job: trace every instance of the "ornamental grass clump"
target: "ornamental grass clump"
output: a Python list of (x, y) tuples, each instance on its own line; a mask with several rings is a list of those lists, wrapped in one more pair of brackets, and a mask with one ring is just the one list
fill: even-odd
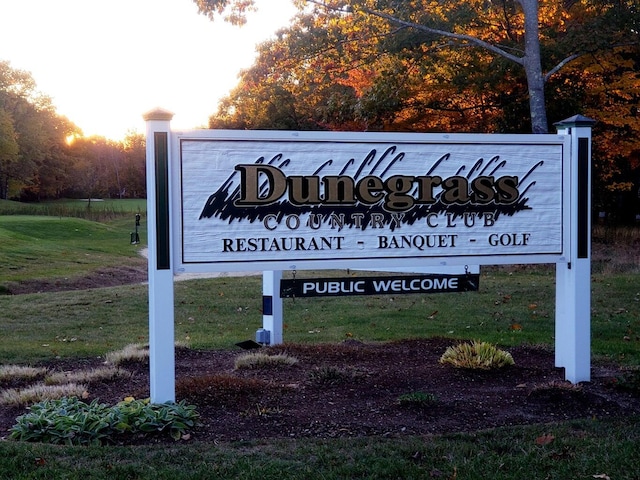
[(0, 382), (14, 380), (32, 380), (40, 377), (44, 377), (48, 372), (48, 369), (44, 367), (35, 367), (16, 365), (0, 365)]
[(284, 367), (292, 366), (298, 363), (298, 360), (294, 357), (284, 354), (269, 355), (261, 352), (257, 352), (255, 353), (249, 353), (239, 356), (235, 361), (235, 369), (253, 369), (268, 368), (280, 366), (286, 366)]
[(76, 396), (81, 397), (87, 393), (88, 386), (83, 384), (69, 383), (61, 385), (47, 385), (40, 383), (21, 389), (14, 388), (5, 390), (0, 393), (0, 405), (13, 406), (25, 406), (45, 400), (56, 399), (69, 396)]
[(139, 344), (128, 344), (120, 350), (107, 353), (105, 356), (105, 363), (118, 366), (125, 362), (138, 362), (147, 360), (149, 357), (149, 349), (148, 345)]
[(510, 353), (499, 349), (494, 345), (487, 342), (474, 341), (470, 343), (464, 343), (454, 346), (448, 347), (440, 359), (440, 363), (445, 364), (449, 364), (457, 368), (465, 369), (484, 370), (488, 370), (502, 368), (507, 366), (514, 365), (514, 361)]

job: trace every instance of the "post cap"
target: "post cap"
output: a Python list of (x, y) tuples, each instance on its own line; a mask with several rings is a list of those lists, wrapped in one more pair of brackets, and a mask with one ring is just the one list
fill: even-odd
[(582, 127), (593, 126), (597, 121), (582, 115), (578, 114), (558, 122), (554, 123), (554, 126), (559, 127)]
[(143, 114), (143, 119), (146, 121), (169, 121), (174, 117), (174, 113), (164, 109), (158, 107), (154, 109)]

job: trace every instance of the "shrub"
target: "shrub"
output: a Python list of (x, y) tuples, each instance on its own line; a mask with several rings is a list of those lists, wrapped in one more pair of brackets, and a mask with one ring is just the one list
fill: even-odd
[(235, 361), (235, 369), (252, 369), (267, 368), (275, 366), (292, 366), (299, 362), (296, 358), (283, 353), (283, 354), (270, 355), (260, 352), (249, 353), (239, 356)]
[(419, 392), (411, 392), (399, 396), (397, 401), (400, 406), (407, 407), (422, 407), (432, 405), (436, 403), (437, 399), (435, 395), (431, 393)]
[(195, 426), (198, 416), (194, 407), (183, 403), (171, 404), (151, 404), (145, 400), (131, 400), (121, 402), (114, 406), (110, 406), (94, 401), (88, 404), (75, 397), (68, 397), (56, 400), (46, 400), (31, 406), (30, 412), (17, 418), (16, 423), (10, 430), (10, 437), (15, 440), (74, 445), (102, 444), (115, 441), (117, 436), (127, 433), (134, 434), (169, 433), (176, 441), (191, 427)]
[(491, 343), (474, 341), (470, 343), (464, 343), (454, 346), (448, 347), (440, 359), (440, 363), (449, 364), (457, 368), (489, 370), (503, 367), (513, 365), (514, 361), (510, 353), (499, 349)]
[(350, 380), (351, 376), (347, 371), (341, 368), (333, 366), (324, 366), (320, 367), (316, 367), (308, 373), (309, 380), (313, 383), (321, 385), (335, 385)]

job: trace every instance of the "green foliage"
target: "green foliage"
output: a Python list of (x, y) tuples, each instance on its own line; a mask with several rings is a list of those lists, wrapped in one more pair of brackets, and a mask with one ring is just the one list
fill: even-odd
[(399, 405), (405, 407), (421, 407), (430, 406), (437, 403), (437, 399), (435, 395), (431, 393), (421, 392), (412, 392), (400, 395), (397, 400)]
[[(631, 416), (607, 420), (595, 419), (530, 426), (512, 426), (479, 432), (428, 436), (394, 435), (390, 437), (330, 438), (325, 439), (301, 438), (209, 443), (203, 442), (130, 446), (88, 446), (81, 448), (69, 446), (0, 441), (0, 477), (15, 480), (51, 479), (86, 480), (134, 479), (139, 480), (189, 480), (205, 478), (280, 480), (290, 478), (310, 480), (369, 479), (413, 479), (432, 478), (470, 480), (489, 478), (493, 480), (550, 479), (634, 479), (640, 470), (640, 459), (637, 451), (640, 440), (640, 417)], [(543, 436), (554, 440), (541, 446), (536, 440)]]
[(75, 397), (70, 397), (57, 400), (46, 400), (30, 407), (30, 412), (17, 418), (16, 423), (11, 429), (10, 437), (14, 440), (73, 445), (97, 445), (116, 442), (119, 434), (155, 434), (166, 433), (177, 441), (190, 428), (195, 426), (198, 416), (194, 406), (187, 405), (182, 402), (175, 404), (152, 404), (143, 400), (131, 400), (121, 402), (114, 406), (110, 406), (94, 401), (88, 404)]
[(487, 342), (474, 341), (470, 343), (466, 342), (455, 346), (448, 347), (439, 361), (444, 364), (450, 364), (457, 368), (487, 370), (506, 367), (515, 364), (510, 353), (499, 349), (494, 345)]
[(640, 369), (635, 368), (628, 371), (617, 377), (614, 382), (615, 387), (632, 392), (636, 394), (640, 394)]

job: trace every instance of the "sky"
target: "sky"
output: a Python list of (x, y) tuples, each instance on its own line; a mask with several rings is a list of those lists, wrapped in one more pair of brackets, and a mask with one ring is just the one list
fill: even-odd
[(83, 130), (85, 136), (98, 135), (119, 141), (131, 130), (144, 132), (143, 113), (158, 107), (174, 112), (172, 128), (176, 130), (206, 126), (210, 115), (215, 112), (219, 99), (227, 94), (237, 83), (237, 76), (241, 69), (250, 67), (255, 57), (255, 47), (282, 27), (288, 25), (295, 12), (290, 0), (257, 0), (258, 12), (251, 15), (244, 27), (234, 27), (218, 19), (213, 22), (198, 13), (193, 0), (0, 0), (0, 61), (9, 61), (12, 68), (30, 72), (40, 92), (50, 96), (58, 114), (65, 116)]

